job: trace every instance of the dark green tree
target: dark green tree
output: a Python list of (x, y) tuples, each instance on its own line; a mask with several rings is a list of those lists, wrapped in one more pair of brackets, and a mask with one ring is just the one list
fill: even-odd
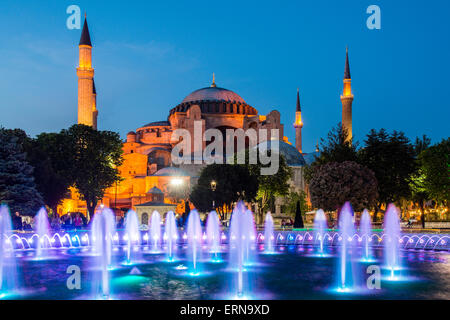
[(300, 201), (297, 201), (296, 205), (295, 216), (294, 224), (294, 228), (299, 229), (304, 228), (304, 224), (302, 216), (301, 204)]
[[(292, 170), (287, 164), (283, 155), (276, 153), (274, 157), (272, 158), (278, 160), (278, 169), (274, 174), (266, 175), (260, 173), (262, 173), (261, 169), (269, 167), (273, 164), (262, 165), (258, 158), (257, 164), (250, 164), (249, 157), (249, 150), (245, 149), (245, 164), (240, 164), (248, 170), (256, 183), (257, 191), (256, 199), (259, 205), (259, 209), (256, 213), (257, 222), (262, 224), (264, 212), (270, 210), (270, 206), (275, 203), (275, 197), (288, 195), (290, 186), (289, 181), (292, 175)], [(271, 149), (267, 150), (267, 156), (271, 157), (271, 152), (276, 152)], [(237, 158), (235, 155), (235, 162)], [(259, 155), (259, 150), (257, 150), (257, 151)]]
[(428, 193), (430, 198), (434, 200), (438, 203), (444, 205), (448, 208), (450, 197), (450, 178), (449, 173), (450, 163), (449, 159), (450, 155), (450, 138), (442, 140), (439, 144), (430, 147), (422, 152), (419, 157), (421, 167), (424, 177), (423, 185)]
[(53, 213), (56, 213), (56, 208), (68, 194), (68, 188), (74, 183), (71, 178), (67, 159), (70, 159), (70, 143), (65, 135), (58, 133), (42, 133), (35, 139), (30, 139), (26, 146), (27, 154), (27, 159), (34, 168), (34, 175), (38, 190), (42, 194), (44, 201), (50, 208)]
[(346, 161), (358, 162), (358, 144), (354, 143), (352, 139), (348, 139), (348, 132), (339, 122), (336, 127), (332, 128), (328, 134), (326, 139), (321, 138), (320, 145), (320, 154), (311, 165), (305, 168), (305, 179), (309, 182), (312, 177), (313, 168), (316, 166), (320, 166), (330, 162), (335, 162), (340, 163)]
[(346, 161), (341, 163), (331, 162), (314, 168), (314, 171), (309, 186), (312, 205), (316, 208), (321, 208), (327, 211), (339, 210), (346, 201), (350, 201), (356, 211), (360, 211), (366, 208), (370, 208), (374, 206), (378, 195), (377, 190), (377, 181), (373, 172), (369, 169), (355, 162)]
[(365, 141), (365, 146), (359, 152), (359, 162), (373, 171), (378, 183), (378, 199), (373, 218), (376, 222), (378, 212), (384, 204), (386, 206), (392, 202), (398, 202), (403, 198), (409, 199), (411, 195), (410, 177), (416, 172), (417, 167), (415, 159), (415, 152), (414, 147), (404, 133), (395, 131), (391, 135), (384, 129), (377, 131), (372, 128)]
[(106, 189), (111, 186), (120, 179), (118, 168), (123, 163), (122, 152), (122, 142), (118, 133), (107, 131), (98, 131), (89, 126), (83, 125), (75, 125), (61, 132), (65, 137), (69, 143), (70, 149), (67, 160), (67, 165), (70, 172), (69, 174), (71, 179), (83, 198), (87, 205), (88, 217), (88, 221), (93, 215), (98, 202), (103, 198)]
[(7, 130), (0, 127), (0, 203), (6, 203), (12, 212), (18, 212), (25, 215), (33, 216), (44, 203), (40, 194), (37, 190), (33, 175), (33, 168), (26, 160), (26, 154), (23, 150), (23, 146), (21, 142), (24, 137), (24, 132), (20, 130)]
[(417, 137), (416, 138), (414, 145), (414, 151), (416, 156), (418, 157), (422, 151), (426, 150), (431, 144), (431, 139), (429, 138), (424, 134), (421, 138)]
[(304, 191), (296, 192), (295, 190), (291, 189), (288, 195), (287, 195), (285, 203), (286, 203), (284, 208), (285, 212), (293, 217), (295, 217), (296, 212), (297, 208), (297, 203), (300, 203), (301, 209), (302, 212), (306, 212), (308, 211), (308, 207), (306, 199), (306, 194)]
[(411, 200), (419, 206), (421, 214), (421, 218), (422, 228), (425, 228), (425, 203), (429, 198), (429, 194), (425, 186), (425, 176), (424, 171), (422, 167), (422, 160), (420, 156), (431, 144), (431, 140), (425, 135), (423, 135), (422, 138), (417, 137), (414, 144), (414, 150), (416, 158), (417, 165), (417, 169), (411, 176), (410, 182), (411, 194)]
[[(203, 212), (207, 212), (213, 209), (213, 200), (216, 209), (222, 219), (226, 219), (228, 213), (231, 209), (233, 203), (240, 200), (249, 201), (253, 200), (256, 195), (258, 184), (257, 178), (251, 175), (246, 166), (225, 164), (212, 164), (207, 166), (202, 170), (197, 184), (192, 190), (190, 196), (190, 200), (195, 206), (199, 210)], [(210, 184), (215, 181), (215, 191)]]

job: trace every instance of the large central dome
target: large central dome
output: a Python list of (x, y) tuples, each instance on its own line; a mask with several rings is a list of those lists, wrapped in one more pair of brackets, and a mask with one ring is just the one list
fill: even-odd
[(244, 99), (234, 92), (223, 88), (217, 87), (213, 77), (213, 81), (210, 87), (199, 89), (186, 96), (180, 104), (171, 109), (169, 116), (177, 112), (186, 112), (194, 105), (199, 106), (202, 114), (234, 114), (253, 115), (257, 115), (257, 110), (247, 104)]
[(223, 88), (215, 87), (206, 87), (195, 91), (188, 95), (181, 103), (186, 103), (198, 101), (221, 101), (241, 103), (245, 103), (244, 99), (234, 92)]

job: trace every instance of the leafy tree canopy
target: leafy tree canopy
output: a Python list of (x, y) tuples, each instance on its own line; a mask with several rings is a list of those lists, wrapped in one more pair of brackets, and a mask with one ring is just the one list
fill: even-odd
[(378, 195), (377, 190), (377, 181), (373, 172), (367, 168), (355, 162), (347, 161), (340, 163), (334, 162), (330, 162), (324, 165), (315, 167), (312, 178), (310, 182), (310, 192), (312, 205), (317, 208), (321, 208), (327, 211), (338, 210), (346, 201), (350, 201), (356, 211), (360, 211), (366, 208), (370, 208), (374, 205)]
[(42, 196), (37, 190), (33, 174), (33, 167), (26, 161), (26, 154), (23, 149), (23, 143), (27, 138), (25, 133), (21, 130), (9, 130), (0, 128), (0, 202), (8, 205), (13, 213), (17, 211), (21, 214), (30, 215), (34, 215), (43, 204)]
[(118, 168), (123, 163), (122, 152), (122, 142), (118, 133), (107, 131), (98, 131), (89, 126), (83, 125), (75, 125), (61, 132), (68, 143), (70, 150), (67, 161), (69, 173), (68, 174), (76, 187), (86, 202), (89, 216), (93, 216), (96, 205), (103, 197), (106, 189), (111, 186), (120, 179)]
[(377, 131), (372, 128), (365, 141), (365, 146), (359, 152), (360, 163), (373, 171), (378, 182), (378, 203), (377, 208), (379, 209), (382, 204), (387, 204), (393, 202), (398, 202), (403, 198), (410, 198), (411, 192), (410, 179), (412, 174), (414, 174), (417, 168), (415, 160), (415, 152), (414, 147), (406, 136), (402, 132), (394, 131), (391, 135), (384, 129)]

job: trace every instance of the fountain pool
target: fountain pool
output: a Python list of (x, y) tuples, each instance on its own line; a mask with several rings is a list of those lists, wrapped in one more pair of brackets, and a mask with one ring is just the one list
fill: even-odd
[[(253, 213), (242, 206), (237, 206), (232, 217), (231, 230), (220, 230), (215, 213), (210, 213), (209, 227), (201, 225), (198, 212), (192, 210), (186, 228), (176, 229), (172, 212), (166, 216), (160, 231), (163, 236), (156, 251), (150, 235), (153, 231), (139, 230), (135, 213), (130, 211), (127, 216), (127, 224), (124, 230), (114, 230), (112, 212), (107, 208), (95, 215), (92, 230), (43, 234), (46, 240), (38, 247), (31, 241), (40, 237), (34, 233), (11, 233), (6, 206), (0, 209), (0, 234), (3, 240), (0, 250), (0, 274), (3, 285), (0, 294), (1, 299), (235, 299), (450, 299), (450, 238), (448, 234), (407, 234), (399, 232), (395, 207), (386, 216), (386, 231), (371, 230), (365, 221), (363, 230), (356, 230), (350, 205), (342, 209), (340, 228), (336, 230), (323, 228), (298, 231), (280, 231), (270, 228), (274, 238), (269, 244), (274, 254), (267, 254), (265, 230), (255, 230)], [(367, 285), (369, 266), (380, 267), (380, 289), (370, 289)], [(72, 290), (67, 287), (68, 269), (79, 267), (81, 288)], [(370, 251), (370, 262), (363, 260)], [(319, 220), (323, 221), (323, 214), (319, 211)], [(18, 281), (11, 281), (11, 273)], [(392, 268), (396, 275), (392, 279)]]

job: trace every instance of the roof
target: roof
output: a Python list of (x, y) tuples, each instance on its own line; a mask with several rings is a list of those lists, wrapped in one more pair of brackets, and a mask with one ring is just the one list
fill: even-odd
[(152, 122), (147, 124), (141, 127), (145, 127), (160, 126), (170, 126), (170, 122), (168, 121), (155, 121), (157, 122)]
[(155, 186), (153, 187), (150, 189), (149, 189), (147, 193), (152, 194), (163, 194), (163, 193), (160, 189)]
[(163, 207), (172, 206), (170, 207), (174, 207), (178, 206), (176, 204), (164, 203), (159, 202), (155, 202), (149, 201), (151, 202), (142, 203), (144, 204), (135, 205), (135, 207), (151, 206), (154, 207), (158, 206)]
[[(303, 166), (306, 164), (305, 160), (300, 152), (293, 146), (283, 141), (279, 140), (278, 142), (279, 144), (278, 149), (280, 150), (274, 150), (275, 152), (279, 151), (279, 154), (283, 155), (285, 159), (288, 166)], [(265, 141), (261, 143), (256, 146), (261, 150), (264, 151), (271, 148), (272, 141)]]
[(345, 68), (344, 79), (351, 79), (350, 68), (349, 64), (348, 51), (348, 47), (346, 50), (346, 59)]
[(308, 154), (303, 154), (303, 157), (306, 162), (307, 165), (309, 165), (315, 161), (316, 157), (318, 157), (320, 156), (320, 152), (319, 152), (315, 151), (317, 152), (306, 153)]
[(198, 101), (225, 101), (242, 103), (246, 103), (243, 98), (234, 92), (230, 90), (218, 87), (206, 87), (201, 89), (200, 89), (193, 92), (184, 98), (183, 103)]
[(177, 167), (165, 167), (167, 168), (163, 168), (154, 173), (153, 176), (176, 176), (180, 177), (185, 176), (189, 176), (186, 172), (181, 169)]
[(297, 89), (297, 99), (296, 112), (301, 112), (301, 108), (299, 94), (299, 89)]
[(87, 19), (85, 19), (84, 23), (80, 40), (79, 45), (87, 45), (92, 47), (89, 31), (87, 23)]

